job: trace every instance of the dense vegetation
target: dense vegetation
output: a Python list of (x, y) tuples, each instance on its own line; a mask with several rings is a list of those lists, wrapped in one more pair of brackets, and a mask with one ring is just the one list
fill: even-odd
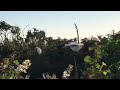
[[(91, 37), (90, 39), (86, 38), (82, 39), (83, 47), (77, 52), (73, 51), (68, 47), (65, 48), (64, 45), (70, 42), (77, 41), (77, 39), (76, 38), (72, 39), (61, 39), (59, 36), (58, 39), (54, 39), (51, 37), (47, 37), (45, 31), (34, 28), (28, 31), (25, 37), (24, 34), (21, 29), (17, 26), (14, 26), (10, 25), (4, 21), (0, 21), (0, 73), (0, 78), (3, 79), (18, 79), (16, 78), (24, 79), (28, 78), (32, 79), (43, 78), (43, 73), (49, 73), (48, 74), (58, 78), (62, 78), (63, 73), (68, 67), (70, 71), (68, 77), (72, 79), (76, 78), (75, 77), (75, 67), (74, 56), (76, 59), (78, 78), (81, 79), (119, 79), (120, 77), (120, 32), (115, 33), (114, 31), (106, 37), (105, 36)], [(42, 51), (43, 52), (39, 55), (36, 50), (36, 47), (40, 47)], [(24, 69), (19, 69), (21, 67)]]

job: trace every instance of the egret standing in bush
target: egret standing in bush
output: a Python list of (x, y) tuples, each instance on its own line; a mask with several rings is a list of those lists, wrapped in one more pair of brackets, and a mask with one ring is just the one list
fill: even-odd
[[(79, 40), (79, 35), (77, 26), (74, 22), (75, 27), (77, 31), (77, 34), (78, 42), (70, 42), (67, 44), (65, 44), (65, 47), (71, 47), (69, 48), (73, 50), (71, 51), (74, 51), (78, 53), (78, 51), (82, 48), (84, 44), (80, 43)], [(76, 60), (74, 55), (75, 70), (75, 79), (78, 79), (78, 73)]]

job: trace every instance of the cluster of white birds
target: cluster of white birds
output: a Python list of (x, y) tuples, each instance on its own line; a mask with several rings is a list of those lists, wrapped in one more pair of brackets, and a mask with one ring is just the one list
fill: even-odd
[(74, 42), (70, 42), (67, 44), (65, 44), (65, 47), (71, 47), (69, 48), (73, 50), (71, 51), (76, 51), (77, 52), (82, 48), (84, 44), (82, 43)]

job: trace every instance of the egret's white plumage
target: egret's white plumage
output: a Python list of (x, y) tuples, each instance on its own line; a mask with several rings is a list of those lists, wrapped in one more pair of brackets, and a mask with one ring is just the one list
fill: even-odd
[(41, 48), (37, 47), (36, 46), (37, 53), (40, 55), (42, 52)]
[(69, 44), (65, 44), (65, 47), (69, 46), (71, 50), (72, 49), (73, 51), (77, 51), (78, 52), (83, 46), (83, 44), (82, 43), (72, 42), (67, 43)]

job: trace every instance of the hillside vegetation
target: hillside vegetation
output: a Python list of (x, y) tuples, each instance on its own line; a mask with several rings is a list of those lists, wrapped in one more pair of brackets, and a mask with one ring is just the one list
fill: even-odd
[[(17, 26), (13, 26), (9, 24), (4, 21), (0, 21), (0, 79), (119, 79), (120, 77), (120, 32), (115, 33), (113, 29), (112, 33), (108, 34), (107, 37), (100, 35), (99, 34), (97, 38), (94, 37), (81, 39), (82, 43), (81, 41), (82, 47), (80, 47), (78, 51), (75, 51), (75, 50), (71, 48), (75, 46), (68, 46), (67, 48), (67, 44), (71, 42), (77, 42), (77, 38), (69, 39), (61, 39), (59, 36), (58, 39), (53, 39), (53, 37), (47, 37), (45, 31), (34, 28), (28, 31), (25, 37), (24, 34), (22, 30)], [(42, 52), (39, 52), (36, 48), (36, 47), (40, 48)]]

